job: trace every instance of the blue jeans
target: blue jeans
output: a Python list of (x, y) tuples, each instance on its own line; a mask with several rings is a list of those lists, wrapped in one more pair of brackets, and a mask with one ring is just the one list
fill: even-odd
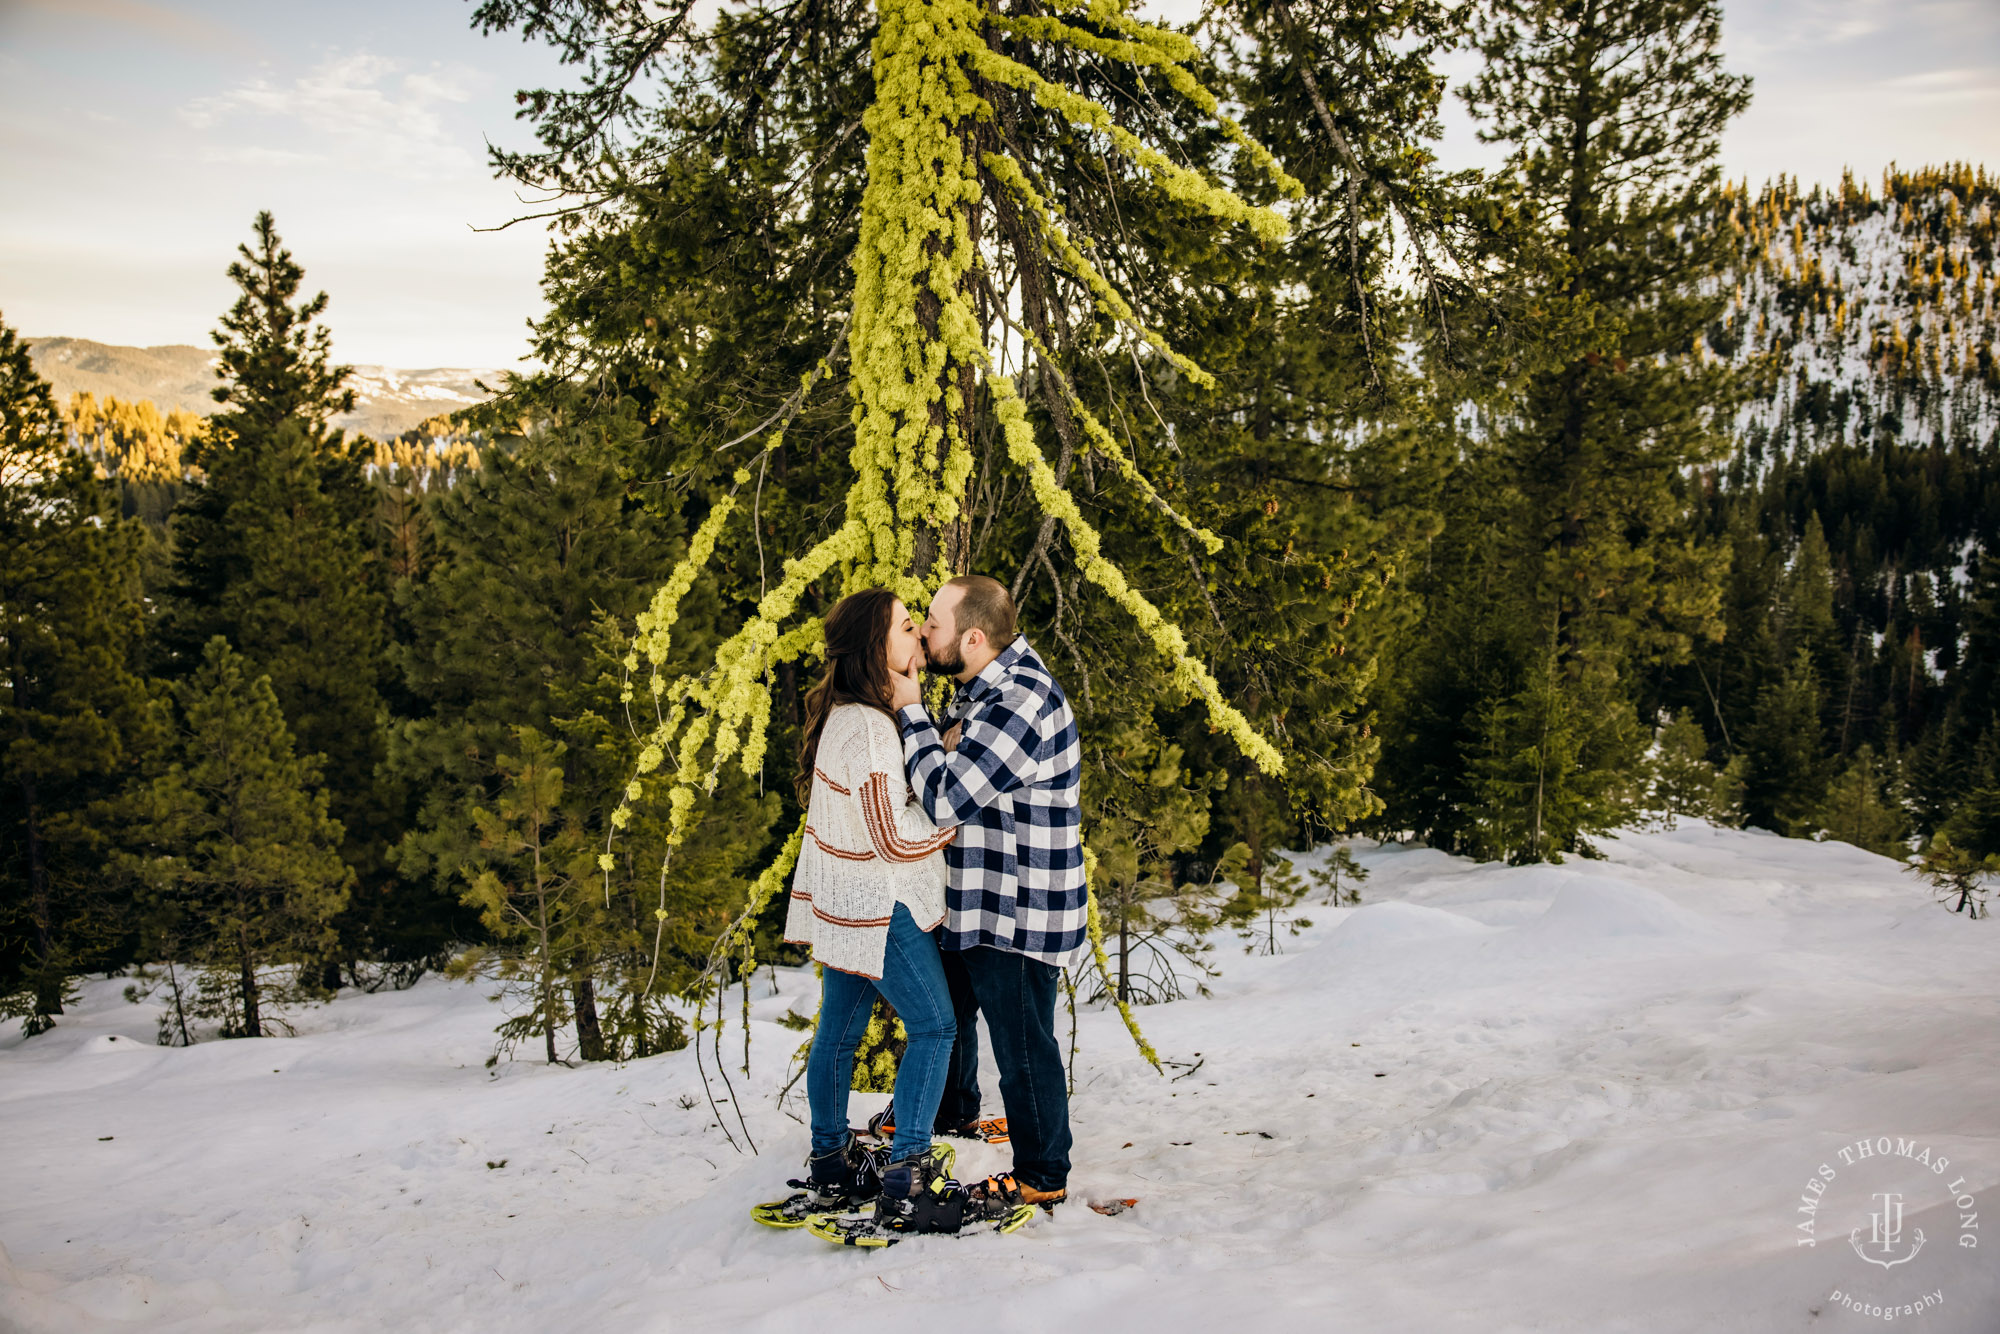
[(896, 904), (888, 931), (882, 978), (878, 981), (824, 967), (821, 1007), (806, 1074), (813, 1154), (837, 1151), (846, 1141), (853, 1057), (865, 1033), (877, 994), (893, 1006), (906, 1031), (907, 1045), (898, 1067), (893, 1096), (897, 1117), (891, 1162), (920, 1154), (930, 1146), (932, 1127), (957, 1032), (954, 1009), (933, 936), (917, 928), (905, 905)]
[[(984, 1014), (995, 1056), (1017, 1180), (1038, 1190), (1065, 1190), (1071, 1163), (1072, 1136), (1069, 1124), (1067, 1075), (1053, 1022), (1061, 970), (1050, 964), (987, 945), (944, 954), (944, 967), (957, 1013), (957, 1039), (950, 1063), (949, 1086), (942, 1096), (938, 1122), (951, 1127), (978, 1119), (980, 1108), (976, 1016)], [(897, 1126), (904, 1121), (898, 1084)]]

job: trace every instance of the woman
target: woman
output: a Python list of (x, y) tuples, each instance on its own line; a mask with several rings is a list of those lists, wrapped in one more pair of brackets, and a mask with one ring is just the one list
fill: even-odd
[[(913, 676), (921, 669), (921, 639), (907, 608), (889, 591), (878, 587), (845, 597), (825, 616), (826, 672), (806, 696), (797, 789), (808, 818), (789, 902), (785, 939), (809, 947), (823, 971), (821, 1007), (806, 1073), (812, 1140), (807, 1179), (790, 1183), (801, 1192), (781, 1204), (758, 1207), (758, 1220), (778, 1226), (800, 1226), (813, 1214), (845, 1209), (879, 1194), (875, 1219), (857, 1229), (870, 1234), (936, 1230), (930, 1202), (944, 1187), (953, 1156), (949, 1146), (932, 1147), (930, 1135), (956, 1033), (954, 1012), (932, 930), (944, 919), (946, 873), (942, 853), (957, 831), (937, 829), (909, 797), (900, 734), (891, 705), (893, 674)], [(878, 995), (895, 1008), (908, 1038), (892, 1092), (898, 1123), (885, 1168), (849, 1132), (847, 1110), (853, 1060)], [(856, 1244), (883, 1244), (894, 1235), (873, 1240), (845, 1236)]]

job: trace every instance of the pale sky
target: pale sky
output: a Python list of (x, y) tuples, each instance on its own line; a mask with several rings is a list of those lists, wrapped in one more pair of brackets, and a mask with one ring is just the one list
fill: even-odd
[[(0, 267), (0, 318), (29, 335), (63, 334), (122, 344), (202, 343), (234, 294), (223, 272), (257, 208), (270, 207), (310, 286), (332, 294), (328, 320), (341, 359), (411, 368), (509, 365), (526, 350), (525, 322), (537, 311), (544, 234), (530, 225), (495, 234), (474, 233), (525, 210), (485, 169), (484, 139), (522, 145), (512, 92), (555, 76), (552, 58), (511, 38), (481, 39), (466, 26), (472, 5), (456, 0), (0, 0)], [(1725, 46), (1732, 68), (1756, 77), (1756, 102), (1725, 139), (1725, 168), (1756, 183), (1780, 171), (1831, 183), (1845, 164), (1875, 178), (1886, 164), (1972, 160), (2000, 170), (2000, 0), (1725, 0)], [(1444, 151), (1448, 162), (1482, 160), (1462, 111), (1452, 109)], [(1197, 0), (1157, 0), (1154, 12), (1177, 16)], [(1457, 77), (1473, 68), (1461, 57), (1447, 68)]]

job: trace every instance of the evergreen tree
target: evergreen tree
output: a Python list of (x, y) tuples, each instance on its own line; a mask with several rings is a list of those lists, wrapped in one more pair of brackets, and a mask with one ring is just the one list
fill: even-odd
[(1634, 807), (1637, 723), (1629, 703), (1603, 669), (1567, 680), (1555, 653), (1548, 655), (1540, 672), (1512, 696), (1487, 703), (1481, 718), (1480, 742), (1472, 757), (1471, 794), (1475, 818), (1470, 849), (1477, 856), (1514, 862), (1561, 861), (1564, 851), (1589, 851), (1586, 835), (1610, 831)]
[[(629, 1059), (682, 1046), (686, 1039), (680, 1015), (666, 1003), (673, 995), (720, 1003), (722, 986), (702, 983), (717, 938), (750, 894), (784, 807), (779, 792), (790, 788), (773, 766), (769, 781), (756, 781), (734, 769), (721, 774), (703, 807), (685, 817), (688, 836), (674, 844), (670, 811), (634, 809), (614, 842), (606, 839), (609, 821), (647, 743), (619, 699), (632, 685), (623, 662), (632, 638), (633, 622), (605, 615), (589, 636), (590, 657), (576, 681), (549, 690), (554, 727), (571, 740), (575, 778), (565, 786), (565, 803), (594, 839), (597, 874), (582, 906), (566, 966), (584, 1059)], [(803, 961), (796, 947), (781, 946), (782, 913), (767, 914), (747, 952), (730, 959), (739, 985), (746, 983), (759, 955), (772, 950)], [(687, 627), (696, 641), (708, 638), (698, 624)], [(721, 1017), (707, 1020), (721, 1040)]]
[(343, 830), (330, 816), (316, 758), (295, 756), (292, 737), (267, 676), (250, 677), (247, 661), (218, 636), (208, 643), (197, 670), (174, 689), (179, 731), (173, 760), (164, 773), (132, 794), (133, 850), (123, 859), (144, 886), (141, 903), (151, 947), (170, 959), (192, 963), (201, 971), (201, 992), (228, 1036), (264, 1037), (271, 1007), (314, 996), (321, 966), (337, 944), (334, 920), (346, 905), (354, 877), (337, 852)]
[[(588, 188), (601, 204), (572, 216), (549, 268), (552, 308), (538, 341), (550, 368), (515, 401), (609, 441), (651, 501), (696, 523), (750, 511), (750, 525), (717, 525), (713, 554), (672, 587), (715, 590), (724, 671), (691, 675), (657, 738), (676, 840), (716, 764), (795, 734), (801, 650), (817, 613), (856, 582), (884, 582), (917, 603), (944, 575), (974, 567), (1014, 586), (1035, 641), (1064, 674), (1090, 746), (1084, 790), (1129, 813), (1180, 807), (1094, 739), (1140, 735), (1140, 754), (1178, 746), (1195, 788), (1217, 773), (1286, 772), (1263, 790), (1271, 826), (1338, 825), (1369, 809), (1374, 742), (1360, 708), (1374, 667), (1374, 614), (1410, 524), (1383, 522), (1360, 499), (1362, 463), (1340, 447), (1399, 385), (1389, 334), (1402, 307), (1384, 298), (1392, 212), (1416, 216), (1431, 174), (1410, 143), (1428, 128), (1440, 83), (1423, 68), (1447, 10), (1427, 3), (1380, 12), (1316, 4), (1232, 10), (1208, 49), (1113, 7), (1020, 17), (982, 3), (735, 7), (702, 33), (682, 6), (662, 20), (619, 5), (578, 11), (543, 0), (488, 0), (475, 18), (488, 31), (522, 28), (595, 69), (581, 89), (525, 92), (542, 144), (497, 161), (521, 182)], [(1209, 88), (1243, 99), (1307, 174), (1295, 180), (1218, 110)], [(1261, 204), (1302, 192), (1296, 252), (1286, 252)], [(967, 91), (950, 105), (911, 98), (940, 69)], [(1185, 828), (1129, 859), (1135, 880)], [(1387, 477), (1409, 438), (1367, 461)], [(940, 157), (903, 154), (918, 141), (958, 145)], [(889, 438), (910, 466), (879, 472)], [(641, 649), (663, 639), (650, 612)], [(656, 75), (670, 93), (634, 95)]]
[(1988, 915), (1986, 900), (1996, 877), (2000, 877), (2000, 854), (1981, 854), (1954, 845), (1948, 835), (1940, 833), (1907, 868), (1929, 884), (1938, 900), (1953, 912), (1966, 914), (1971, 921)]
[(1084, 788), (1085, 814), (1098, 864), (1093, 890), (1099, 897), (1112, 975), (1104, 981), (1119, 1000), (1155, 1003), (1175, 999), (1192, 990), (1205, 992), (1207, 936), (1220, 922), (1215, 881), (1245, 877), (1251, 850), (1236, 844), (1221, 858), (1231, 869), (1202, 881), (1186, 879), (1184, 860), (1201, 846), (1209, 830), (1212, 804), (1224, 775), (1190, 773), (1183, 748), (1133, 721), (1091, 736), (1087, 746), (1100, 766), (1119, 780)]
[(303, 752), (322, 756), (333, 815), (345, 831), (342, 853), (362, 876), (356, 914), (346, 920), (342, 953), (349, 961), (377, 948), (401, 912), (385, 861), (386, 846), (402, 825), (404, 796), (378, 773), (385, 749), (382, 721), (386, 607), (372, 533), (376, 502), (359, 460), (327, 426), (329, 415), (352, 408), (346, 367), (330, 364), (330, 334), (317, 320), (328, 304), (325, 292), (294, 305), (304, 273), (279, 240), (269, 213), (258, 214), (253, 242), (228, 269), (241, 294), (217, 329), (220, 410), (192, 457), (203, 472), (174, 518), (174, 577), (165, 602), (160, 640), (169, 673), (192, 671), (212, 636), (224, 635), (258, 675), (267, 676)]
[(1776, 618), (1783, 642), (1791, 651), (1804, 650), (1810, 653), (1829, 698), (1839, 699), (1844, 687), (1848, 657), (1835, 616), (1834, 572), (1820, 517), (1816, 510), (1810, 513), (1790, 567), (1783, 578)]
[[(1325, 902), (1331, 906), (1353, 905), (1360, 901), (1359, 887), (1370, 875), (1369, 869), (1359, 863), (1347, 845), (1335, 847), (1322, 865), (1308, 873), (1313, 883), (1326, 891)], [(1344, 876), (1349, 885), (1343, 889), (1341, 882)]]
[(1745, 823), (1793, 836), (1805, 836), (1815, 831), (1826, 794), (1829, 764), (1821, 724), (1823, 696), (1810, 650), (1800, 647), (1783, 677), (1765, 687), (1758, 696), (1755, 715), (1744, 739), (1745, 774), (1742, 802)]
[(26, 344), (0, 322), (0, 776), (0, 1014), (24, 1017), (29, 1035), (45, 1030), (64, 1009), (70, 977), (91, 967), (116, 966), (130, 942), (100, 870), (110, 825), (101, 808), (160, 741), (140, 663), (144, 617), (140, 570), (143, 536), (137, 525), (119, 519), (87, 456), (66, 451), (48, 386), (33, 372)]
[(330, 301), (325, 291), (293, 306), (305, 272), (283, 245), (270, 212), (261, 210), (253, 221), (254, 247), (242, 245), (226, 273), (241, 293), (212, 336), (218, 350), (218, 386), (211, 394), (224, 410), (210, 421), (216, 433), (253, 443), (268, 438), (288, 422), (297, 421), (321, 430), (332, 415), (353, 411), (354, 393), (344, 385), (352, 368), (331, 364), (331, 332), (319, 321)]
[(533, 1001), (527, 1013), (510, 1017), (499, 1028), (504, 1048), (528, 1036), (542, 1036), (548, 1064), (559, 1063), (556, 1034), (572, 1017), (561, 958), (573, 947), (570, 939), (593, 859), (583, 831), (565, 817), (562, 800), (564, 747), (526, 724), (513, 729), (515, 754), (499, 754), (494, 763), (503, 783), (492, 805), (473, 805), (479, 861), (463, 869), (468, 882), (464, 900), (477, 909), (494, 943), (454, 960), (453, 973), (465, 977), (491, 969), (511, 983), (522, 984)]
[(1726, 824), (1736, 816), (1729, 803), (1724, 775), (1708, 758), (1709, 743), (1706, 734), (1690, 715), (1671, 716), (1655, 734), (1655, 748), (1651, 764), (1651, 807), (1667, 815), (1669, 829), (1675, 816), (1690, 816)]
[[(434, 565), (399, 591), (399, 611), (421, 636), (397, 654), (417, 716), (399, 725), (392, 740), (392, 764), (404, 783), (425, 794), (415, 821), (395, 852), (405, 875), (453, 898), (479, 833), (472, 811), (492, 805), (506, 779), (495, 766), (499, 753), (519, 753), (515, 730), (524, 725), (563, 748), (561, 814), (571, 827), (600, 846), (642, 748), (633, 731), (639, 705), (619, 701), (632, 684), (622, 661), (656, 573), (684, 549), (677, 520), (646, 507), (602, 450), (579, 434), (552, 432), (524, 445), (516, 455), (489, 448), (480, 467), (428, 502)], [(633, 822), (594, 892), (578, 902), (558, 963), (580, 1033), (602, 1035), (579, 1044), (584, 1058), (630, 1056), (678, 1044), (678, 1020), (659, 1004), (668, 987), (684, 983), (727, 917), (715, 896), (741, 891), (742, 862), (763, 850), (778, 803), (748, 782), (719, 782), (715, 818), (697, 845), (684, 848), (663, 874), (667, 849), (646, 817)], [(704, 590), (682, 608), (681, 642), (689, 653), (711, 642), (714, 604)], [(439, 907), (439, 933), (470, 934)]]
[(1893, 767), (1864, 743), (1829, 786), (1815, 822), (1827, 837), (1902, 860), (1907, 856), (1906, 817), (1896, 797)]
[[(1490, 368), (1497, 380), (1446, 519), (1452, 557), (1428, 584), (1426, 628), (1407, 655), (1428, 660), (1422, 692), (1450, 704), (1403, 701), (1392, 741), (1418, 758), (1393, 778), (1411, 813), (1386, 818), (1486, 855), (1535, 860), (1573, 849), (1626, 814), (1644, 735), (1635, 708), (1646, 674), (1716, 632), (1723, 554), (1702, 544), (1693, 524), (1687, 470), (1722, 457), (1739, 378), (1695, 343), (1725, 301), (1715, 280), (1731, 256), (1714, 220), (1720, 130), (1748, 101), (1747, 81), (1721, 71), (1719, 6), (1711, 0), (1498, 0), (1475, 18), (1476, 41), (1488, 63), (1464, 94), (1488, 138), (1513, 150), (1499, 183), (1517, 210), (1509, 276), (1517, 355)], [(1477, 775), (1461, 798), (1439, 800), (1420, 765)]]
[(1940, 830), (1956, 846), (1976, 857), (2000, 855), (2000, 723), (1988, 728), (1971, 750), (1971, 756), (1966, 768), (1967, 781)]

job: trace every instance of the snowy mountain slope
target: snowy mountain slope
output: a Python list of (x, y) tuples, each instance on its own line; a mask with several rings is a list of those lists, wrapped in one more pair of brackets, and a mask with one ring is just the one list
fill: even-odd
[[(1216, 994), (1141, 1012), (1174, 1080), (1138, 1061), (1112, 1014), (1084, 1012), (1078, 1029), (1074, 1196), (1140, 1198), (1116, 1218), (1071, 1205), (1010, 1238), (918, 1239), (884, 1253), (851, 1252), (750, 1225), (744, 1211), (798, 1168), (805, 1130), (772, 1104), (799, 1036), (771, 1021), (814, 1003), (809, 970), (758, 979), (751, 1076), (733, 1023), (721, 1047), (762, 1156), (737, 1155), (710, 1119), (690, 1050), (617, 1068), (483, 1067), (497, 1015), (478, 990), (430, 978), (404, 994), (350, 995), (302, 1017), (299, 1038), (155, 1048), (152, 1008), (124, 1004), (117, 981), (93, 984), (84, 1009), (41, 1038), (0, 1038), (0, 1106), (13, 1150), (0, 1161), (0, 1325), (27, 1330), (1042, 1330), (1709, 1331), (1839, 1330), (1881, 1324), (1833, 1302), (1941, 1299), (1919, 1317), (1936, 1334), (1988, 1334), (2000, 1324), (2000, 1269), (1964, 1237), (1946, 1186), (1991, 1199), (2000, 1187), (2000, 933), (1937, 908), (1895, 864), (1848, 847), (1690, 825), (1606, 841), (1607, 861), (1525, 868), (1475, 865), (1426, 850), (1356, 847), (1372, 874), (1360, 908), (1305, 908), (1313, 923), (1273, 958), (1225, 954)], [(1867, 1240), (1871, 1193), (1894, 1189), (1928, 1245), (1891, 1270), (1868, 1264), (1846, 1242), (1853, 1227)], [(1883, 1135), (1952, 1161), (1940, 1176), (1890, 1152), (1850, 1164), (1840, 1151)], [(1831, 1167), (1812, 1248), (1799, 1245), (1799, 1200), (1823, 1163)], [(1004, 1167), (1003, 1145), (965, 1148), (961, 1176)]]
[(1759, 396), (1739, 412), (1738, 433), (1753, 464), (1777, 453), (1883, 440), (1987, 449), (2000, 429), (2000, 371), (1993, 349), (2000, 336), (2000, 273), (1996, 273), (1995, 239), (2000, 230), (2000, 184), (1981, 169), (1955, 165), (1913, 172), (1885, 171), (1879, 190), (1849, 176), (1838, 189), (1801, 193), (1794, 182), (1769, 183), (1754, 197), (1744, 185), (1731, 188), (1724, 221), (1739, 243), (1740, 262), (1729, 312), (1707, 338), (1709, 348), (1764, 373)]

